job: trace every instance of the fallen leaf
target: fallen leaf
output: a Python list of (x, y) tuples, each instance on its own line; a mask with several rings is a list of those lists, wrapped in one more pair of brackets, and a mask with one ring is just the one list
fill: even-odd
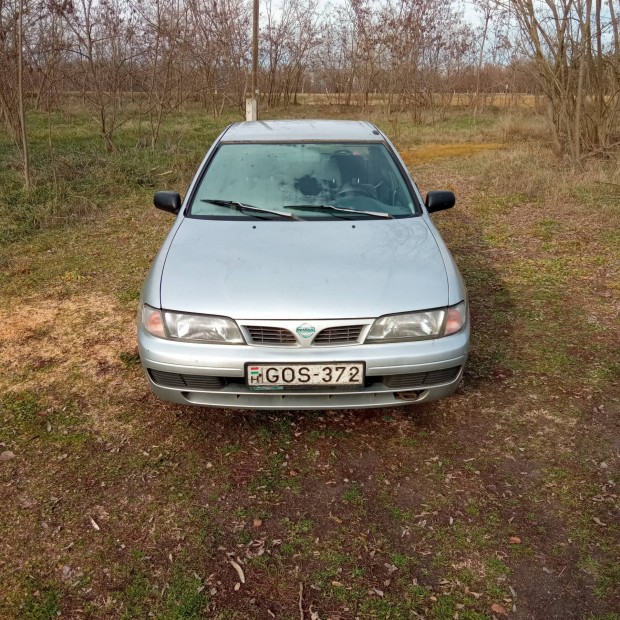
[(510, 536), (509, 543), (512, 544), (519, 544), (521, 543), (521, 539), (517, 536), (512, 536), (511, 538)]
[(339, 524), (341, 524), (344, 522), (340, 518), (330, 513), (329, 516), (329, 518)]
[(603, 522), (598, 518), (597, 517), (593, 517), (593, 521), (599, 525), (605, 527), (606, 527), (607, 524)]
[(256, 517), (253, 521), (253, 527), (255, 528), (260, 528), (263, 522), (261, 519), (257, 518)]
[(33, 507), (37, 505), (37, 501), (31, 498), (26, 496), (27, 497), (22, 497), (19, 502), (21, 508), (24, 509), (28, 509)]
[(507, 612), (505, 608), (501, 605), (497, 603), (495, 603), (491, 606), (491, 610), (495, 613), (502, 615), (507, 615)]
[(241, 567), (238, 563), (231, 559), (230, 558), (229, 562), (233, 567), (236, 571), (238, 575), (241, 582), (241, 583), (245, 584), (245, 576), (243, 571)]
[(6, 462), (15, 458), (15, 454), (11, 451), (5, 451), (1, 453), (0, 454), (0, 462)]
[(290, 470), (289, 474), (291, 477), (295, 477), (298, 476), (298, 472), (295, 470)]

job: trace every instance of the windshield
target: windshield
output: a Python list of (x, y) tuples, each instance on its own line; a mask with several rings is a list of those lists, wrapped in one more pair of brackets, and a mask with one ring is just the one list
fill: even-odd
[[(362, 219), (378, 214), (388, 214), (394, 217), (408, 217), (417, 213), (415, 203), (399, 169), (384, 144), (318, 143), (276, 144), (264, 143), (234, 143), (220, 146), (202, 177), (194, 194), (189, 214), (194, 217), (249, 218), (250, 213), (241, 209), (233, 210), (215, 202), (233, 201), (258, 208), (292, 213), (303, 219)], [(339, 209), (320, 208), (313, 209), (314, 204), (318, 207), (329, 205)]]

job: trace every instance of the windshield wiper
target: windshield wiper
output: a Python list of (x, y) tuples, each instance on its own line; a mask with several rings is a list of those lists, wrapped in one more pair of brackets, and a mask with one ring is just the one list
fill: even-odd
[(237, 210), (258, 213), (263, 213), (275, 215), (289, 219), (300, 220), (300, 218), (292, 214), (260, 208), (249, 204), (231, 200), (209, 199), (201, 199), (201, 202), (204, 202)]
[(357, 214), (389, 219), (393, 219), (393, 215), (382, 212), (368, 211), (344, 208), (326, 204), (303, 204), (301, 205), (284, 205), (283, 208), (288, 209), (317, 210), (319, 211), (324, 210), (347, 213)]

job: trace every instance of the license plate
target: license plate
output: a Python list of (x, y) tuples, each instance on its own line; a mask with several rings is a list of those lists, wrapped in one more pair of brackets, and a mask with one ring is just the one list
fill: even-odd
[(246, 369), (247, 386), (262, 389), (269, 388), (278, 389), (288, 386), (310, 386), (314, 387), (325, 386), (362, 386), (364, 382), (364, 363), (334, 363), (332, 364), (293, 364), (289, 365), (267, 364), (247, 364)]

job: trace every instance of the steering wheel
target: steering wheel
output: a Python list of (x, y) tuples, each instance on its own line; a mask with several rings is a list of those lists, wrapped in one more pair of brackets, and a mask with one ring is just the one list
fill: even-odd
[(359, 195), (360, 196), (366, 196), (371, 198), (376, 199), (376, 194), (371, 190), (360, 187), (352, 187), (345, 188), (336, 193), (336, 198)]

